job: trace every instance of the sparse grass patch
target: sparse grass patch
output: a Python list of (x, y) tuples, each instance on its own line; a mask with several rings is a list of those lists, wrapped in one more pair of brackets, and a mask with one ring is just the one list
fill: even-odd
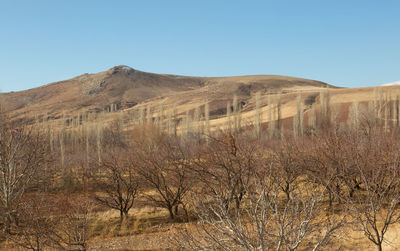
[(91, 238), (108, 238), (120, 236), (126, 236), (147, 233), (151, 233), (158, 232), (163, 225), (172, 223), (169, 219), (167, 210), (158, 208), (148, 207), (143, 207), (141, 208), (136, 208), (131, 211), (127, 219), (126, 217), (122, 223), (120, 221), (118, 212), (111, 210), (97, 213), (94, 220), (91, 225)]

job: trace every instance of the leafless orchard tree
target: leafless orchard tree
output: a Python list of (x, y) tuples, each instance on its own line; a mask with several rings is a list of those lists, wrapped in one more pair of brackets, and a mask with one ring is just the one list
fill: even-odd
[(332, 208), (335, 199), (339, 203), (341, 202), (341, 198), (346, 192), (348, 196), (352, 196), (357, 189), (359, 189), (360, 182), (360, 178), (354, 168), (353, 161), (348, 151), (352, 147), (348, 144), (355, 144), (351, 139), (351, 134), (334, 130), (333, 132), (319, 135), (319, 137), (315, 137), (310, 141), (306, 141), (304, 147), (304, 155), (301, 160), (302, 162), (302, 169), (307, 171), (308, 178), (325, 187), (328, 196), (329, 204)]
[(17, 222), (19, 207), (22, 201), (22, 198), (31, 185), (35, 175), (50, 161), (50, 156), (47, 142), (35, 128), (31, 128), (17, 127), (9, 121), (5, 115), (1, 114), (0, 125), (0, 205), (3, 222), (3, 230), (9, 232), (12, 223)]
[(245, 140), (235, 138), (232, 134), (228, 133), (226, 137), (216, 138), (201, 150), (193, 168), (193, 172), (197, 174), (195, 178), (199, 180), (201, 188), (201, 193), (219, 200), (223, 204), (226, 211), (229, 212), (232, 205), (239, 210), (242, 201), (248, 192), (247, 188), (249, 186), (256, 163), (255, 160), (260, 151), (257, 151), (257, 144), (250, 144)]
[(89, 235), (90, 229), (89, 229), (92, 211), (94, 206), (92, 202), (89, 197), (85, 196), (81, 196), (73, 198), (68, 196), (64, 197), (66, 198), (62, 198), (58, 204), (58, 208), (62, 213), (60, 218), (59, 230), (65, 248), (72, 250), (87, 250), (88, 246)]
[(87, 250), (87, 242), (89, 235), (89, 223), (92, 204), (88, 197), (77, 197), (73, 199), (66, 197), (61, 198), (48, 194), (41, 194), (31, 194), (21, 203), (19, 213), (19, 220), (18, 224), (13, 224), (10, 233), (7, 233), (6, 237), (18, 246), (27, 249), (37, 251), (49, 249), (64, 250)]
[(98, 165), (98, 170), (95, 171), (94, 178), (95, 184), (99, 192), (95, 195), (95, 199), (100, 203), (112, 209), (118, 210), (120, 213), (120, 220), (123, 221), (123, 218), (128, 216), (129, 211), (133, 206), (139, 191), (139, 185), (138, 178), (136, 174), (134, 166), (135, 164), (129, 157), (129, 152), (121, 148), (109, 149), (107, 153), (103, 155), (102, 160)]
[(360, 185), (361, 189), (351, 196), (345, 197), (347, 206), (355, 219), (355, 229), (362, 232), (368, 240), (375, 244), (378, 250), (382, 250), (385, 239), (385, 235), (391, 226), (400, 221), (400, 212), (398, 208), (400, 201), (400, 164), (399, 145), (392, 135), (381, 132), (376, 132), (366, 136), (360, 141), (356, 148), (351, 149), (354, 156), (355, 168), (359, 175), (361, 180)]
[(64, 249), (62, 238), (59, 234), (58, 230), (59, 222), (58, 218), (54, 216), (55, 205), (54, 200), (50, 200), (44, 196), (40, 196), (30, 195), (30, 198), (23, 201), (20, 206), (19, 215), (19, 223), (12, 226), (9, 233), (7, 233), (7, 238), (17, 245), (28, 250), (39, 251), (49, 248)]
[(190, 189), (193, 185), (193, 179), (190, 179), (190, 168), (191, 164), (190, 149), (182, 144), (177, 137), (171, 136), (172, 137), (160, 138), (157, 142), (141, 146), (141, 151), (136, 151), (137, 159), (139, 163), (137, 171), (143, 182), (145, 187), (155, 191), (155, 193), (146, 193), (145, 196), (153, 205), (167, 209), (171, 220), (177, 216), (179, 207), (182, 207), (187, 216), (185, 201), (185, 197)]
[(301, 175), (305, 174), (304, 173), (304, 169), (301, 163), (302, 158), (301, 153), (302, 150), (299, 146), (299, 142), (295, 139), (282, 139), (279, 146), (268, 153), (270, 157), (266, 160), (267, 162), (271, 161), (274, 163), (273, 166), (271, 178), (276, 179), (276, 182), (284, 193), (285, 193), (287, 200), (290, 200), (291, 192), (295, 189), (297, 185), (296, 183), (300, 182)]
[(247, 187), (249, 193), (241, 208), (227, 211), (224, 203), (220, 200), (208, 197), (199, 198), (194, 206), (198, 221), (194, 226), (190, 226), (177, 235), (176, 241), (180, 247), (195, 250), (294, 250), (301, 249), (316, 250), (327, 244), (334, 235), (345, 223), (345, 218), (336, 215), (332, 212), (325, 212), (322, 200), (325, 195), (324, 190), (311, 183), (298, 184), (292, 189), (291, 196), (287, 199), (276, 179), (271, 178), (273, 166), (269, 166), (257, 173), (253, 173), (255, 179), (252, 185)]

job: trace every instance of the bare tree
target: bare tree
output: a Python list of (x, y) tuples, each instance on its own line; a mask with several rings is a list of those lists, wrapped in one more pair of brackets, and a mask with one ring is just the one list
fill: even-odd
[(356, 225), (356, 229), (362, 232), (368, 240), (375, 244), (378, 250), (382, 250), (382, 246), (385, 241), (385, 236), (390, 226), (400, 221), (400, 214), (398, 207), (400, 200), (400, 175), (399, 171), (400, 163), (399, 148), (398, 144), (391, 136), (381, 132), (376, 132), (365, 137), (359, 143), (357, 147), (352, 149), (353, 156), (355, 163), (355, 168), (360, 177), (360, 189), (351, 196), (345, 197), (347, 205), (355, 220)]
[(43, 250), (47, 247), (61, 249), (63, 249), (63, 243), (58, 231), (59, 222), (58, 217), (54, 217), (54, 211), (55, 207), (54, 198), (52, 200), (44, 195), (35, 196), (31, 194), (29, 199), (26, 199), (21, 203), (19, 213), (19, 220), (18, 224), (14, 224), (6, 236), (17, 245), (26, 249), (35, 251), (39, 251)]
[(360, 180), (353, 168), (348, 168), (352, 165), (352, 161), (347, 154), (350, 142), (348, 142), (350, 135), (342, 132), (334, 131), (333, 133), (319, 134), (319, 137), (315, 137), (310, 141), (305, 141), (305, 145), (302, 146), (304, 150), (304, 155), (301, 160), (302, 164), (301, 168), (306, 171), (309, 179), (325, 187), (328, 197), (330, 207), (332, 207), (335, 199), (340, 203), (343, 193), (348, 193), (350, 197), (360, 185)]
[(262, 119), (261, 100), (261, 93), (259, 92), (257, 92), (255, 98), (255, 110), (254, 123), (254, 127), (255, 137), (259, 138), (261, 137), (262, 129), (261, 124), (262, 126)]
[(247, 186), (250, 184), (251, 174), (254, 169), (255, 165), (254, 161), (257, 154), (257, 144), (249, 144), (247, 141), (240, 138), (235, 138), (232, 134), (228, 133), (225, 138), (216, 139), (204, 148), (200, 153), (195, 164), (194, 172), (201, 185), (201, 192), (219, 200), (224, 204), (225, 209), (228, 213), (233, 203), (236, 208), (239, 208), (241, 203), (247, 192)]
[(89, 233), (89, 226), (91, 218), (91, 214), (93, 209), (93, 204), (89, 197), (85, 196), (81, 196), (73, 198), (69, 196), (67, 196), (59, 200), (58, 207), (62, 213), (60, 217), (59, 232), (62, 237), (62, 241), (65, 247), (70, 250), (87, 250), (88, 245)]
[(196, 215), (199, 219), (197, 224), (185, 229), (175, 238), (180, 247), (195, 250), (295, 250), (301, 248), (311, 250), (315, 250), (327, 244), (337, 230), (343, 226), (345, 222), (344, 216), (340, 217), (331, 212), (325, 214), (322, 201), (324, 194), (324, 190), (310, 183), (304, 183), (293, 189), (291, 197), (287, 200), (281, 198), (282, 192), (277, 179), (271, 179), (271, 166), (266, 169), (262, 169), (257, 174), (253, 173), (254, 183), (247, 187), (249, 194), (243, 207), (237, 210), (226, 211), (225, 205), (222, 201), (207, 197), (198, 198), (194, 207)]
[(274, 163), (272, 171), (273, 172), (271, 178), (276, 179), (277, 183), (286, 196), (287, 200), (290, 200), (291, 193), (295, 189), (297, 185), (296, 183), (300, 182), (300, 176), (304, 174), (300, 160), (301, 159), (300, 152), (299, 144), (296, 140), (282, 139), (280, 145), (275, 149), (269, 152), (270, 157), (265, 161)]
[(151, 145), (141, 145), (141, 151), (137, 151), (137, 157), (140, 164), (138, 165), (137, 172), (142, 179), (146, 187), (150, 189), (154, 189), (155, 193), (149, 193), (144, 196), (156, 206), (166, 208), (169, 212), (170, 219), (173, 219), (177, 216), (179, 205), (186, 211), (184, 199), (193, 183), (189, 178), (190, 173), (189, 168), (191, 164), (188, 148), (183, 146), (176, 137), (166, 137)]
[(90, 215), (92, 207), (91, 201), (86, 197), (76, 197), (72, 200), (68, 195), (61, 198), (53, 196), (49, 194), (30, 194), (29, 198), (25, 198), (21, 206), (19, 213), (19, 220), (18, 224), (13, 224), (10, 232), (5, 236), (17, 245), (26, 249), (37, 251), (43, 250), (50, 248), (60, 250), (86, 250), (88, 237)]
[(50, 160), (49, 150), (47, 142), (35, 128), (29, 128), (17, 127), (13, 124), (2, 114), (0, 129), (0, 204), (3, 221), (3, 229), (9, 233), (11, 224), (17, 220), (19, 207), (22, 201), (22, 197), (32, 184), (34, 177), (40, 169), (44, 167)]
[(99, 194), (96, 194), (95, 199), (102, 204), (110, 208), (118, 210), (120, 213), (120, 220), (123, 221), (123, 218), (128, 216), (129, 211), (133, 206), (139, 191), (139, 183), (134, 168), (134, 162), (133, 162), (125, 156), (129, 156), (128, 152), (120, 148), (112, 150), (109, 150), (107, 156), (103, 156), (101, 161), (98, 166), (98, 169), (94, 177), (96, 185), (99, 190)]

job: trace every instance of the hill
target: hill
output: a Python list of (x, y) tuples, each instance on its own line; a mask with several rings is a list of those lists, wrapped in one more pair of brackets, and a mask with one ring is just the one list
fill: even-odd
[(18, 92), (5, 93), (1, 95), (4, 104), (11, 113), (11, 118), (22, 121), (32, 121), (35, 117), (56, 120), (62, 117), (72, 117), (78, 114), (93, 113), (99, 113), (103, 111), (132, 110), (139, 108), (144, 105), (154, 107), (162, 105), (168, 107), (176, 106), (179, 112), (183, 112), (209, 101), (212, 115), (221, 115), (226, 109), (226, 101), (232, 99), (233, 95), (237, 95), (240, 101), (244, 105), (249, 103), (252, 96), (259, 91), (263, 93), (272, 94), (280, 92), (289, 93), (301, 90), (306, 91), (330, 86), (323, 82), (298, 78), (272, 75), (262, 75), (227, 77), (195, 77), (148, 73), (133, 69), (127, 66), (121, 65), (96, 74), (85, 74), (66, 80), (45, 85), (40, 87)]

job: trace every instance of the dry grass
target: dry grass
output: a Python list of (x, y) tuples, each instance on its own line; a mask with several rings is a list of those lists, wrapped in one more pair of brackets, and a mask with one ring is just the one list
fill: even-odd
[(167, 211), (163, 209), (145, 206), (146, 207), (136, 208), (132, 209), (127, 219), (121, 224), (120, 224), (118, 211), (106, 211), (97, 213), (91, 227), (92, 237), (89, 246), (89, 250), (172, 250), (173, 246), (170, 240), (171, 238), (171, 230), (178, 223), (174, 223), (169, 220)]

